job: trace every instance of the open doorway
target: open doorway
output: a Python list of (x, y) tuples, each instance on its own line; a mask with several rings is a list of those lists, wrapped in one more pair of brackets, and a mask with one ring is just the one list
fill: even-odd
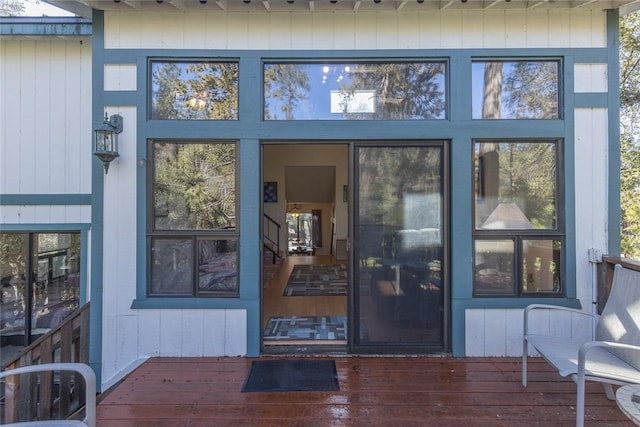
[(348, 201), (346, 195), (348, 176), (348, 145), (329, 143), (274, 143), (262, 145), (264, 186), (263, 213), (263, 233), (262, 348), (265, 353), (303, 352), (320, 354), (329, 351), (346, 351), (348, 340), (348, 265), (344, 248), (348, 233)]

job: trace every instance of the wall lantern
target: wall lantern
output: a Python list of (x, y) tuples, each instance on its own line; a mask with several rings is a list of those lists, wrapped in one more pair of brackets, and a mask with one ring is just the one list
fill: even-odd
[(102, 161), (104, 166), (105, 174), (107, 174), (110, 163), (112, 161), (119, 156), (118, 149), (118, 134), (122, 132), (123, 128), (123, 118), (119, 115), (112, 115), (110, 118), (105, 112), (105, 117), (103, 123), (99, 128), (94, 130), (95, 134), (94, 141), (94, 155)]

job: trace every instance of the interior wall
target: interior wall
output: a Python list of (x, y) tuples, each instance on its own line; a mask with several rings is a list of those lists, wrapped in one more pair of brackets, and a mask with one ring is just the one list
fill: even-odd
[[(334, 245), (336, 239), (346, 239), (348, 228), (348, 214), (347, 203), (343, 201), (343, 186), (347, 185), (348, 175), (348, 144), (292, 144), (264, 145), (263, 152), (263, 182), (277, 182), (277, 202), (263, 204), (264, 212), (283, 226), (283, 231), (280, 236), (280, 246), (286, 255), (287, 240), (286, 225), (286, 203), (295, 201), (286, 201), (285, 196), (285, 166), (334, 166), (336, 170), (335, 191), (336, 199), (334, 203), (335, 209), (335, 216)], [(323, 247), (319, 253), (328, 254), (332, 249), (335, 254), (335, 248), (330, 248), (331, 230), (331, 212), (333, 207), (329, 203), (316, 204), (306, 204), (300, 207), (305, 211), (321, 207), (323, 211)], [(314, 180), (311, 175), (308, 180)]]

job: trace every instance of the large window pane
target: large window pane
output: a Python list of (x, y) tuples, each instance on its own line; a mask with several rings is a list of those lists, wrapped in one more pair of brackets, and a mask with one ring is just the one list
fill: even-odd
[(25, 322), (28, 315), (29, 306), (26, 301), (29, 276), (28, 275), (28, 262), (29, 258), (28, 249), (28, 234), (16, 233), (0, 233), (0, 290), (2, 294), (0, 316), (0, 327), (2, 343), (2, 348), (10, 345), (21, 346), (26, 344), (25, 329)]
[(364, 346), (407, 345), (441, 346), (443, 341), (444, 293), (442, 271), (444, 259), (444, 237), (446, 233), (444, 222), (444, 150), (442, 145), (406, 146), (399, 143), (392, 146), (365, 146), (357, 148), (356, 222), (356, 243), (354, 247), (354, 255), (358, 261), (356, 272), (356, 316), (360, 320), (356, 344)]
[(238, 63), (190, 62), (167, 62), (153, 61), (151, 65), (151, 80), (150, 119), (212, 120), (233, 120), (238, 118)]
[(152, 146), (154, 166), (153, 199), (153, 229), (158, 230), (196, 230), (235, 229), (235, 143), (193, 143), (153, 142)]
[(478, 61), (472, 63), (473, 119), (559, 119), (559, 61)]
[(440, 119), (446, 118), (446, 86), (445, 82), (446, 64), (442, 62), (419, 62), (413, 63), (321, 63), (312, 64), (272, 63), (264, 65), (264, 91), (265, 95), (264, 116), (265, 120), (395, 120)]
[(39, 233), (34, 235), (37, 243), (37, 251), (34, 255), (34, 263), (38, 266), (34, 284), (32, 305), (34, 313), (34, 321), (32, 325), (32, 334), (36, 336), (44, 333), (56, 326), (79, 306), (79, 287), (80, 233)]
[(3, 352), (22, 347), (57, 326), (79, 306), (80, 288), (80, 233), (18, 233), (8, 232), (0, 234), (0, 334)]
[(557, 142), (476, 142), (475, 147), (475, 229), (498, 230), (514, 229), (527, 230), (536, 229), (553, 230), (557, 228)]

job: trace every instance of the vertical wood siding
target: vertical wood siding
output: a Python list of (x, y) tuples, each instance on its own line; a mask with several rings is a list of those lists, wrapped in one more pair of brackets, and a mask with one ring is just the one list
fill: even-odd
[(47, 38), (30, 40), (0, 40), (0, 72), (2, 83), (0, 95), (0, 134), (2, 165), (0, 172), (0, 194), (39, 194), (90, 193), (91, 143), (91, 44), (89, 40)]
[(296, 12), (248, 13), (211, 11), (178, 13), (148, 12), (106, 12), (105, 17), (105, 45), (106, 49), (131, 48), (176, 49), (365, 49), (429, 49), (452, 48), (489, 48), (606, 47), (606, 20), (603, 11), (554, 9), (550, 10), (489, 10), (483, 12), (458, 10), (452, 11), (398, 12), (326, 12), (304, 13)]

